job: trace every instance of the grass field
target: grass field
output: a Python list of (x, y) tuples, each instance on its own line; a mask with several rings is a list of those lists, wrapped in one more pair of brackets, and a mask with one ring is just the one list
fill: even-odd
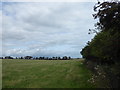
[(88, 80), (91, 76), (91, 72), (87, 70), (83, 64), (82, 63), (83, 60), (2, 60), (2, 79), (2, 87), (5, 88), (94, 88), (94, 87), (90, 82), (89, 84)]

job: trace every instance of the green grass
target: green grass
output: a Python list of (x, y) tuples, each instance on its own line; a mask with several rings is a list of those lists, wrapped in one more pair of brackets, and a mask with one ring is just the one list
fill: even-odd
[(2, 80), (2, 87), (5, 88), (92, 88), (94, 87), (90, 82), (89, 84), (88, 80), (91, 76), (91, 72), (87, 70), (83, 64), (82, 63), (83, 60), (2, 60)]

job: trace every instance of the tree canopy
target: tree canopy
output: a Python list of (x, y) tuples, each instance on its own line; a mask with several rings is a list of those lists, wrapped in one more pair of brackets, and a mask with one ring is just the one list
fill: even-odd
[(93, 61), (93, 59), (98, 61), (99, 62), (107, 63), (111, 62), (112, 63), (118, 61), (119, 61), (120, 57), (119, 50), (120, 52), (120, 42), (119, 44), (120, 40), (120, 2), (110, 2), (106, 1), (108, 2), (104, 2), (102, 3), (98, 2), (94, 7), (94, 11), (98, 13), (93, 14), (94, 19), (98, 19), (98, 21), (95, 25), (96, 28), (94, 28), (100, 32), (96, 34), (96, 35), (92, 40), (92, 41), (88, 43), (86, 47), (81, 51), (81, 53), (83, 56), (85, 58), (89, 60), (92, 59)]
[(120, 2), (116, 1), (117, 2), (104, 2), (102, 3), (98, 2), (94, 7), (94, 11), (98, 13), (93, 14), (93, 16), (96, 20), (98, 17), (99, 20), (96, 24), (97, 29), (104, 31), (105, 30), (106, 31), (112, 28), (115, 30), (113, 31), (119, 31), (120, 33)]
[[(86, 46), (82, 49), (81, 53), (85, 59), (85, 63), (89, 69), (91, 69), (93, 72), (96, 71), (95, 74), (94, 80), (98, 81), (102, 79), (101, 78), (107, 81), (108, 83), (104, 83), (104, 85), (106, 84), (108, 88), (109, 87), (116, 88), (120, 87), (119, 85), (120, 79), (120, 44), (120, 2), (116, 1), (110, 1), (112, 2), (106, 1), (108, 2), (101, 2), (103, 3), (98, 2), (94, 7), (95, 14), (93, 14), (94, 19), (98, 19), (98, 21), (95, 25), (95, 29), (93, 29), (93, 33), (94, 31), (96, 33), (95, 37), (90, 41), (92, 42), (88, 42)], [(91, 28), (89, 31), (92, 31)], [(96, 66), (100, 66), (99, 68)], [(97, 69), (97, 70), (95, 69), (96, 67)], [(102, 82), (101, 80), (100, 82)], [(102, 77), (103, 76), (105, 77)], [(96, 77), (98, 78), (95, 78)]]

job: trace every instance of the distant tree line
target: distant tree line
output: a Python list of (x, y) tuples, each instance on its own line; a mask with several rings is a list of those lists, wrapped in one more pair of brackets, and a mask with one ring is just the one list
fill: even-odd
[(4, 57), (0, 57), (0, 59), (23, 59), (36, 60), (70, 60), (71, 59), (70, 55), (68, 58), (68, 56), (58, 57), (34, 57), (30, 56), (20, 57), (15, 57), (15, 58), (11, 56), (6, 56)]

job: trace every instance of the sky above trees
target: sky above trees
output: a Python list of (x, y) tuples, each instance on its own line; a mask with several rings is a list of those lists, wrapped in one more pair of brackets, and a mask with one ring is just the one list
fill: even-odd
[(7, 55), (14, 56), (24, 56), (28, 55), (35, 56), (46, 56), (50, 57), (55, 56), (66, 56), (77, 57), (81, 57), (80, 52), (84, 47), (88, 41), (90, 41), (94, 36), (94, 34), (92, 34), (88, 35), (89, 29), (93, 29), (94, 27), (94, 23), (97, 22), (93, 19), (92, 15), (94, 12), (92, 7), (96, 4), (93, 2), (4, 2), (2, 3), (2, 7), (0, 10), (2, 17), (2, 55), (5, 56), (9, 56)]

